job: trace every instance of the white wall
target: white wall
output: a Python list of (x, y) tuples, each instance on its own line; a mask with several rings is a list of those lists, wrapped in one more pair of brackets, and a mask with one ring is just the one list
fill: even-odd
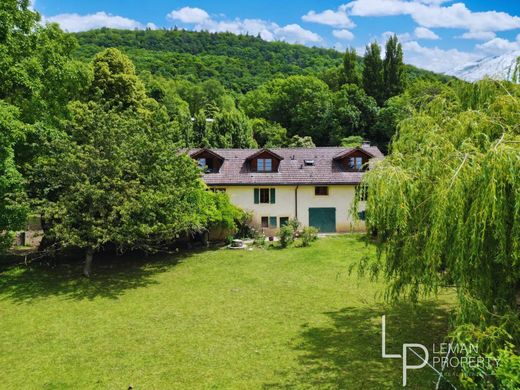
[[(349, 215), (350, 208), (355, 195), (355, 185), (329, 185), (329, 195), (325, 196), (316, 196), (314, 190), (315, 186), (308, 185), (298, 186), (297, 192), (298, 196), (298, 209), (296, 213), (295, 204), (295, 192), (296, 186), (272, 186), (268, 188), (276, 188), (276, 203), (272, 204), (254, 204), (254, 188), (267, 188), (269, 187), (247, 186), (238, 186), (218, 187), (225, 188), (232, 202), (246, 211), (253, 213), (253, 225), (260, 229), (261, 227), (261, 216), (267, 216), (296, 218), (301, 222), (303, 226), (308, 226), (309, 220), (308, 208), (313, 207), (336, 207), (336, 228), (337, 232), (347, 232), (355, 230), (363, 230), (365, 225), (361, 222), (353, 223), (352, 219)], [(264, 232), (269, 235), (274, 234), (277, 229), (267, 229), (263, 228)]]

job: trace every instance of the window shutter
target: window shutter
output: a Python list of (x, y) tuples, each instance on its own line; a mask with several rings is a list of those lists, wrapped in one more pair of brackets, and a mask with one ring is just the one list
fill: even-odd
[(272, 228), (276, 228), (277, 226), (277, 218), (276, 216), (274, 216), (269, 217), (269, 227)]
[(259, 188), (254, 188), (254, 202), (255, 204), (259, 204)]
[(273, 204), (276, 202), (276, 198), (275, 194), (276, 192), (275, 188), (271, 188), (270, 191), (270, 203)]

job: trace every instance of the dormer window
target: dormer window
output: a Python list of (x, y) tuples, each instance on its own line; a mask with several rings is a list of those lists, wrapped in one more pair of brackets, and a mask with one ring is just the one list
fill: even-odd
[(257, 171), (260, 172), (271, 172), (272, 170), (272, 159), (270, 158), (261, 158), (257, 159)]
[(306, 166), (314, 166), (315, 164), (314, 160), (304, 160), (305, 167)]
[(348, 161), (349, 161), (349, 168), (352, 170), (361, 170), (363, 167), (363, 161), (362, 157), (350, 157)]
[(218, 173), (224, 161), (224, 158), (216, 153), (208, 149), (201, 149), (191, 154), (191, 157), (196, 160), (199, 168), (205, 173)]

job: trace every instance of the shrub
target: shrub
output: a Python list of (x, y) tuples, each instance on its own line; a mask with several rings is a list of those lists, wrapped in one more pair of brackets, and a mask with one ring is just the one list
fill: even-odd
[(302, 246), (310, 246), (310, 244), (318, 238), (318, 229), (314, 227), (304, 227), (300, 237), (301, 237), (302, 241)]
[(296, 233), (299, 229), (301, 225), (301, 223), (295, 218), (293, 218), (288, 221), (287, 225), (292, 227), (293, 228), (293, 232)]
[(294, 234), (295, 232), (293, 227), (289, 224), (280, 228), (278, 238), (279, 236), (280, 246), (283, 248), (285, 248), (291, 244), (294, 240)]

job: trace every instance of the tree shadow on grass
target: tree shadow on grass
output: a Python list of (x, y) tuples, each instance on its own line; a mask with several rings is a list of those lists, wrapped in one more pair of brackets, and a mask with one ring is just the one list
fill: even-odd
[(93, 276), (89, 279), (82, 276), (83, 263), (75, 259), (62, 259), (48, 263), (39, 262), (32, 263), (27, 266), (19, 266), (0, 272), (0, 299), (12, 301), (18, 303), (29, 303), (34, 299), (51, 296), (60, 296), (67, 299), (80, 300), (86, 299), (91, 300), (97, 297), (116, 299), (127, 290), (136, 289), (157, 283), (153, 275), (166, 271), (198, 251), (190, 251), (172, 255), (160, 255), (148, 256), (144, 254), (134, 253), (117, 256), (106, 253), (95, 256), (93, 267)]
[[(402, 354), (402, 343), (420, 343), (425, 345), (431, 353), (432, 343), (442, 343), (448, 330), (449, 316), (449, 309), (430, 301), (415, 305), (401, 303), (386, 308), (366, 307), (349, 307), (333, 312), (324, 313), (331, 320), (329, 326), (319, 327), (311, 327), (303, 324), (300, 336), (292, 347), (301, 353), (298, 361), (299, 367), (293, 372), (278, 373), (286, 378), (282, 383), (272, 383), (263, 385), (265, 389), (367, 389), (402, 389), (402, 359), (381, 359), (381, 315), (386, 314), (387, 333), (386, 348), (387, 353)], [(434, 389), (437, 375), (428, 367), (421, 370), (409, 371), (407, 389)], [(419, 360), (410, 360), (408, 364), (420, 364)]]

